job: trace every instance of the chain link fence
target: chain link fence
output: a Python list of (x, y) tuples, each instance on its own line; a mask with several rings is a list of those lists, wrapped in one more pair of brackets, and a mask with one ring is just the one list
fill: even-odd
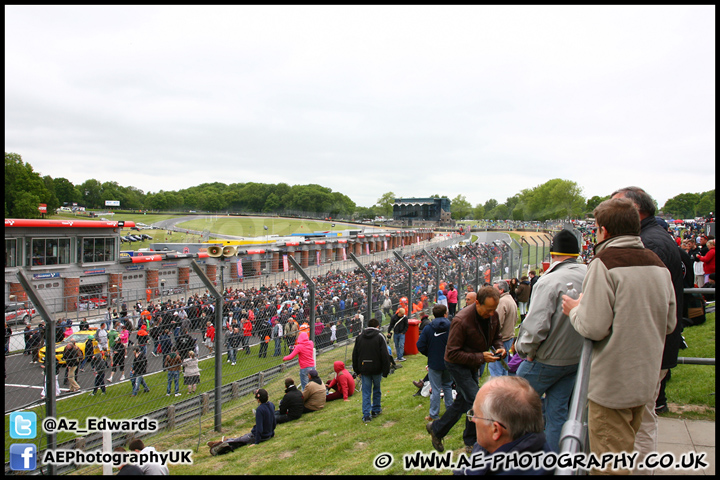
[[(308, 324), (317, 349), (317, 368), (324, 380), (333, 374), (333, 361), (342, 360), (350, 370), (350, 356), (355, 339), (371, 317), (377, 317), (384, 331), (391, 316), (400, 305), (406, 306), (413, 319), (430, 313), (440, 284), (454, 283), (461, 293), (469, 287), (476, 291), (489, 277), (491, 282), (511, 276), (520, 263), (520, 250), (505, 242), (468, 244), (469, 236), (440, 237), (391, 251), (362, 255), (357, 263), (353, 258), (281, 272), (273, 272), (270, 263), (277, 260), (270, 253), (262, 258), (262, 274), (222, 281), (223, 308), (216, 334), (220, 336), (220, 351), (204, 339), (212, 335), (216, 323), (215, 300), (200, 282), (192, 282), (183, 291), (170, 291), (148, 302), (144, 291), (123, 290), (117, 317), (113, 311), (72, 317), (62, 313), (56, 316), (57, 396), (44, 401), (44, 365), (53, 357), (47, 354), (46, 337), (41, 325), (27, 325), (26, 330), (6, 335), (5, 379), (6, 441), (6, 473), (9, 473), (10, 412), (35, 411), (39, 426), (50, 411), (56, 416), (77, 419), (82, 426), (89, 417), (120, 419), (148, 417), (158, 420), (160, 428), (184, 437), (197, 434), (199, 443), (212, 427), (215, 410), (216, 361), (220, 363), (222, 413), (231, 416), (255, 404), (251, 394), (257, 387), (267, 388), (272, 398), (282, 397), (285, 377), (300, 380), (297, 359), (282, 361), (292, 350), (297, 333), (290, 325)], [(200, 379), (194, 390), (184, 384), (184, 374), (171, 373), (166, 357), (176, 348), (183, 359), (194, 352), (199, 359)], [(75, 434), (58, 432), (55, 448), (97, 449), (102, 443), (101, 433)], [(68, 338), (83, 350), (75, 376), (79, 390), (75, 392), (63, 354)], [(147, 372), (133, 393), (136, 347), (145, 351)], [(124, 445), (144, 432), (117, 432), (112, 435), (113, 446)], [(107, 353), (102, 353), (98, 332), (104, 322), (110, 334)], [(39, 453), (48, 448), (48, 439), (38, 426), (38, 436), (33, 440)], [(311, 278), (315, 288), (309, 288), (303, 277)], [(460, 296), (459, 307), (464, 306), (464, 295)], [(75, 469), (71, 466), (63, 468), (59, 473)], [(147, 335), (140, 334), (142, 324)], [(97, 358), (104, 357), (106, 367)]]

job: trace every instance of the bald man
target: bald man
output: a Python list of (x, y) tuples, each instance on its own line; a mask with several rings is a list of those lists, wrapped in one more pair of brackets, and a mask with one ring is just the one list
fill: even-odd
[(465, 300), (465, 306), (471, 305), (475, 303), (477, 297), (477, 293), (473, 291), (466, 293)]

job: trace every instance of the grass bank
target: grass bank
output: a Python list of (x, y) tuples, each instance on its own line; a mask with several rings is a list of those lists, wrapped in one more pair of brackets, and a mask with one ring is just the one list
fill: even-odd
[[(411, 396), (417, 391), (411, 382), (420, 379), (425, 373), (426, 358), (420, 355), (408, 355), (403, 367), (382, 381), (382, 415), (365, 425), (361, 420), (361, 396), (358, 392), (346, 402), (336, 401), (327, 404), (323, 410), (304, 415), (301, 419), (277, 426), (275, 438), (253, 448), (244, 447), (232, 453), (217, 457), (210, 456), (206, 442), (219, 439), (221, 435), (236, 436), (249, 432), (254, 423), (254, 400), (247, 396), (223, 406), (222, 433), (214, 432), (212, 412), (204, 416), (201, 422), (155, 436), (146, 442), (161, 451), (172, 449), (192, 449), (194, 465), (176, 465), (169, 467), (172, 474), (190, 475), (235, 474), (268, 475), (302, 474), (306, 475), (447, 474), (448, 470), (440, 471), (404, 470), (402, 457), (418, 451), (430, 454), (433, 450), (424, 425), (429, 406), (429, 398)], [(682, 365), (676, 368), (667, 389), (668, 397), (672, 402), (687, 402), (682, 412), (671, 406), (672, 411), (662, 416), (715, 421), (715, 396), (710, 394), (715, 390), (714, 366)], [(686, 329), (685, 337), (690, 347), (681, 351), (681, 356), (702, 356), (714, 359), (715, 313), (709, 315), (705, 325)], [(332, 370), (332, 362), (338, 359), (348, 361), (352, 345), (345, 349), (339, 349), (318, 358), (318, 369), (324, 381)], [(463, 451), (462, 424), (457, 424), (445, 439), (446, 451), (453, 451), (453, 459)], [(276, 407), (282, 395), (282, 378), (278, 378), (266, 386)], [(379, 470), (374, 467), (374, 462), (380, 454), (391, 454), (393, 462), (386, 470)], [(99, 474), (101, 469), (93, 467), (80, 470), (79, 474)], [(298, 372), (294, 369), (287, 374), (296, 377)]]

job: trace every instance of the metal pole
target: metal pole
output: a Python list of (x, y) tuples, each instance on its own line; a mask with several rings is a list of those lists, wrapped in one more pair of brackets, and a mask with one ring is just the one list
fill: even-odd
[(435, 267), (436, 269), (436, 286), (435, 290), (436, 294), (436, 300), (437, 298), (437, 292), (439, 291), (440, 281), (440, 272), (441, 268), (438, 261), (424, 248), (422, 250), (428, 257)]
[[(532, 240), (536, 247), (536, 257), (534, 265), (533, 263), (534, 269), (537, 269), (538, 253), (538, 249), (539, 245), (537, 241), (533, 238), (535, 237), (529, 237), (531, 241)], [(529, 257), (528, 259), (528, 263), (530, 263), (529, 261)]]
[[(16, 274), (19, 281), (25, 292), (46, 324), (45, 353), (45, 393), (46, 417), (57, 417), (56, 404), (56, 392), (55, 388), (56, 384), (55, 331), (56, 326), (55, 321), (51, 316), (43, 301), (32, 287), (24, 271), (20, 270)], [(49, 433), (47, 436), (47, 450), (56, 450), (56, 433)], [(51, 463), (47, 466), (49, 475), (57, 475), (57, 466)]]
[[(551, 247), (552, 245), (552, 236), (551, 236), (548, 234), (544, 234), (545, 239), (549, 240), (548, 241), (548, 247)], [(544, 259), (546, 254), (545, 249), (545, 245), (543, 241), (543, 259)], [(549, 251), (548, 254), (549, 256)]]
[(315, 343), (315, 305), (316, 301), (315, 294), (315, 284), (312, 280), (297, 262), (292, 255), (288, 255), (288, 259), (299, 274), (306, 280), (310, 294), (310, 321), (309, 326), (310, 330), (309, 335), (310, 339)]
[(461, 283), (462, 283), (461, 271), (462, 271), (461, 267), (461, 263), (459, 257), (454, 253), (453, 249), (449, 247), (448, 250), (451, 255), (452, 256), (457, 260), (458, 264), (458, 269), (456, 275), (457, 292), (461, 292), (462, 291), (462, 287)]
[(511, 237), (512, 242), (514, 242), (517, 246), (518, 244), (520, 254), (519, 259), (519, 264), (518, 266), (516, 278), (520, 279), (523, 264), (522, 263), (522, 254), (523, 252), (522, 245), (516, 241), (512, 238)]
[(372, 316), (372, 276), (366, 268), (357, 258), (353, 253), (349, 253), (351, 258), (362, 271), (365, 275), (367, 279), (368, 283), (367, 292), (368, 304), (366, 308), (366, 316), (363, 322), (362, 329), (361, 331), (367, 327), (367, 323)]
[(478, 289), (479, 283), (479, 257), (467, 244), (465, 247), (475, 259), (475, 266), (473, 280), (474, 284), (473, 286), (475, 291), (479, 290)]
[(510, 257), (510, 265), (509, 270), (510, 278), (514, 277), (512, 274), (514, 270), (514, 262), (512, 248), (510, 244), (510, 243), (505, 240), (501, 240), (507, 245)]
[(221, 342), (223, 297), (221, 293), (217, 291), (213, 283), (207, 276), (196, 261), (193, 258), (191, 265), (195, 273), (210, 292), (216, 300), (215, 315), (215, 374), (214, 397), (214, 407), (215, 411), (214, 422), (214, 430), (221, 433), (222, 414), (221, 410), (222, 402), (222, 371)]
[[(397, 251), (393, 251), (393, 253), (400, 263), (407, 269), (408, 273), (408, 293), (409, 291), (408, 300), (409, 304), (408, 305), (408, 309), (412, 308), (411, 307), (412, 295), (412, 270), (411, 268)], [(408, 313), (410, 312), (405, 312)]]
[[(568, 413), (568, 419), (562, 427), (559, 445), (560, 453), (577, 453), (582, 451), (583, 444), (587, 435), (587, 428), (583, 418), (586, 413), (586, 406), (592, 355), (593, 342), (588, 339), (584, 339), (583, 347), (580, 361), (578, 367), (575, 384), (572, 396), (570, 400), (570, 407)], [(571, 475), (574, 473), (572, 469), (556, 467), (555, 475)]]

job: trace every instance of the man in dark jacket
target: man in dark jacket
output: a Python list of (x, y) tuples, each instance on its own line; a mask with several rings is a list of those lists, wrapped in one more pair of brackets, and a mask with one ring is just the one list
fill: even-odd
[(274, 414), (274, 405), (269, 400), (268, 392), (264, 389), (258, 389), (255, 393), (255, 397), (258, 403), (255, 413), (256, 422), (251, 431), (251, 432), (236, 438), (231, 438), (213, 442), (207, 442), (210, 448), (210, 452), (213, 456), (220, 455), (231, 452), (238, 448), (247, 445), (251, 447), (274, 437), (275, 428), (277, 424)]
[(450, 408), (453, 402), (452, 391), (452, 377), (445, 366), (444, 357), (451, 323), (447, 318), (447, 307), (442, 304), (435, 304), (432, 312), (435, 319), (424, 328), (417, 343), (418, 351), (428, 357), (428, 377), (431, 386), (430, 405), (429, 415), (425, 418), (428, 422), (439, 419), (440, 401), (440, 391), (444, 392), (444, 398), (446, 410)]
[(533, 470), (515, 468), (511, 470), (501, 470), (497, 467), (493, 469), (493, 463), (490, 457), (497, 454), (509, 454), (513, 452), (532, 454), (552, 451), (545, 439), (541, 401), (537, 393), (525, 378), (513, 376), (491, 377), (477, 393), (472, 409), (467, 416), (475, 425), (477, 441), (472, 450), (473, 455), (481, 453), (486, 460), (485, 465), (477, 470), (466, 468), (453, 473), (471, 475), (549, 475), (553, 472), (541, 468)]
[[(431, 435), (433, 447), (440, 452), (444, 451), (442, 440), (462, 416), (471, 408), (478, 390), (479, 368), (486, 363), (493, 362), (506, 355), (499, 326), (499, 318), (496, 312), (500, 297), (499, 293), (493, 286), (482, 288), (478, 291), (475, 304), (463, 308), (452, 320), (444, 359), (446, 367), (452, 376), (456, 386), (457, 395), (452, 405), (439, 420), (429, 422), (425, 428)], [(476, 441), (475, 428), (467, 418), (463, 438), (467, 453), (469, 453)], [(496, 347), (497, 355), (489, 351), (490, 347)]]
[(408, 329), (408, 319), (403, 308), (400, 308), (395, 315), (392, 316), (388, 329), (388, 338), (394, 336), (394, 340), (396, 352), (396, 361), (405, 361), (404, 354), (405, 335)]
[(75, 392), (80, 390), (79, 384), (77, 383), (75, 373), (79, 363), (78, 357), (82, 355), (82, 353), (79, 348), (71, 340), (65, 348), (63, 355), (63, 360), (65, 361), (68, 374), (68, 378), (70, 385), (70, 391)]
[(390, 369), (390, 356), (384, 336), (379, 331), (379, 323), (377, 319), (373, 318), (368, 321), (368, 327), (357, 337), (352, 354), (353, 371), (361, 375), (362, 387), (362, 400), (363, 422), (368, 422), (381, 413), (381, 376), (388, 376)]
[[(666, 230), (658, 224), (655, 215), (655, 205), (652, 197), (643, 190), (637, 187), (626, 187), (613, 193), (611, 198), (627, 198), (633, 201), (639, 213), (641, 221), (640, 237), (645, 247), (655, 253), (670, 272), (676, 299), (677, 324), (675, 330), (665, 338), (665, 344), (655, 398), (647, 404), (641, 425), (636, 435), (635, 450), (641, 453), (639, 460), (641, 462), (648, 453), (657, 451), (657, 431), (658, 427), (655, 401), (659, 392), (661, 384), (669, 369), (674, 368), (677, 364), (678, 353), (682, 342), (683, 283), (683, 268), (680, 253), (676, 243)], [(637, 473), (649, 473), (635, 469)]]
[(183, 360), (188, 358), (188, 352), (195, 350), (196, 340), (192, 337), (191, 337), (187, 329), (183, 329), (181, 334), (177, 338), (175, 342), (179, 354)]
[(275, 416), (278, 424), (285, 423), (294, 420), (299, 419), (302, 415), (304, 407), (303, 393), (298, 390), (293, 379), (291, 378), (285, 378), (285, 395), (281, 400), (279, 406), (279, 410), (275, 411)]
[(132, 397), (136, 396), (141, 385), (143, 386), (146, 393), (151, 392), (143, 377), (146, 373), (147, 367), (147, 359), (142, 346), (139, 345), (134, 348), (134, 360), (132, 366), (131, 376), (132, 390)]
[(100, 351), (92, 357), (91, 364), (94, 371), (95, 377), (93, 392), (89, 395), (94, 396), (99, 387), (104, 395), (106, 393), (105, 380), (105, 374), (108, 366), (106, 361), (104, 357), (104, 352)]

